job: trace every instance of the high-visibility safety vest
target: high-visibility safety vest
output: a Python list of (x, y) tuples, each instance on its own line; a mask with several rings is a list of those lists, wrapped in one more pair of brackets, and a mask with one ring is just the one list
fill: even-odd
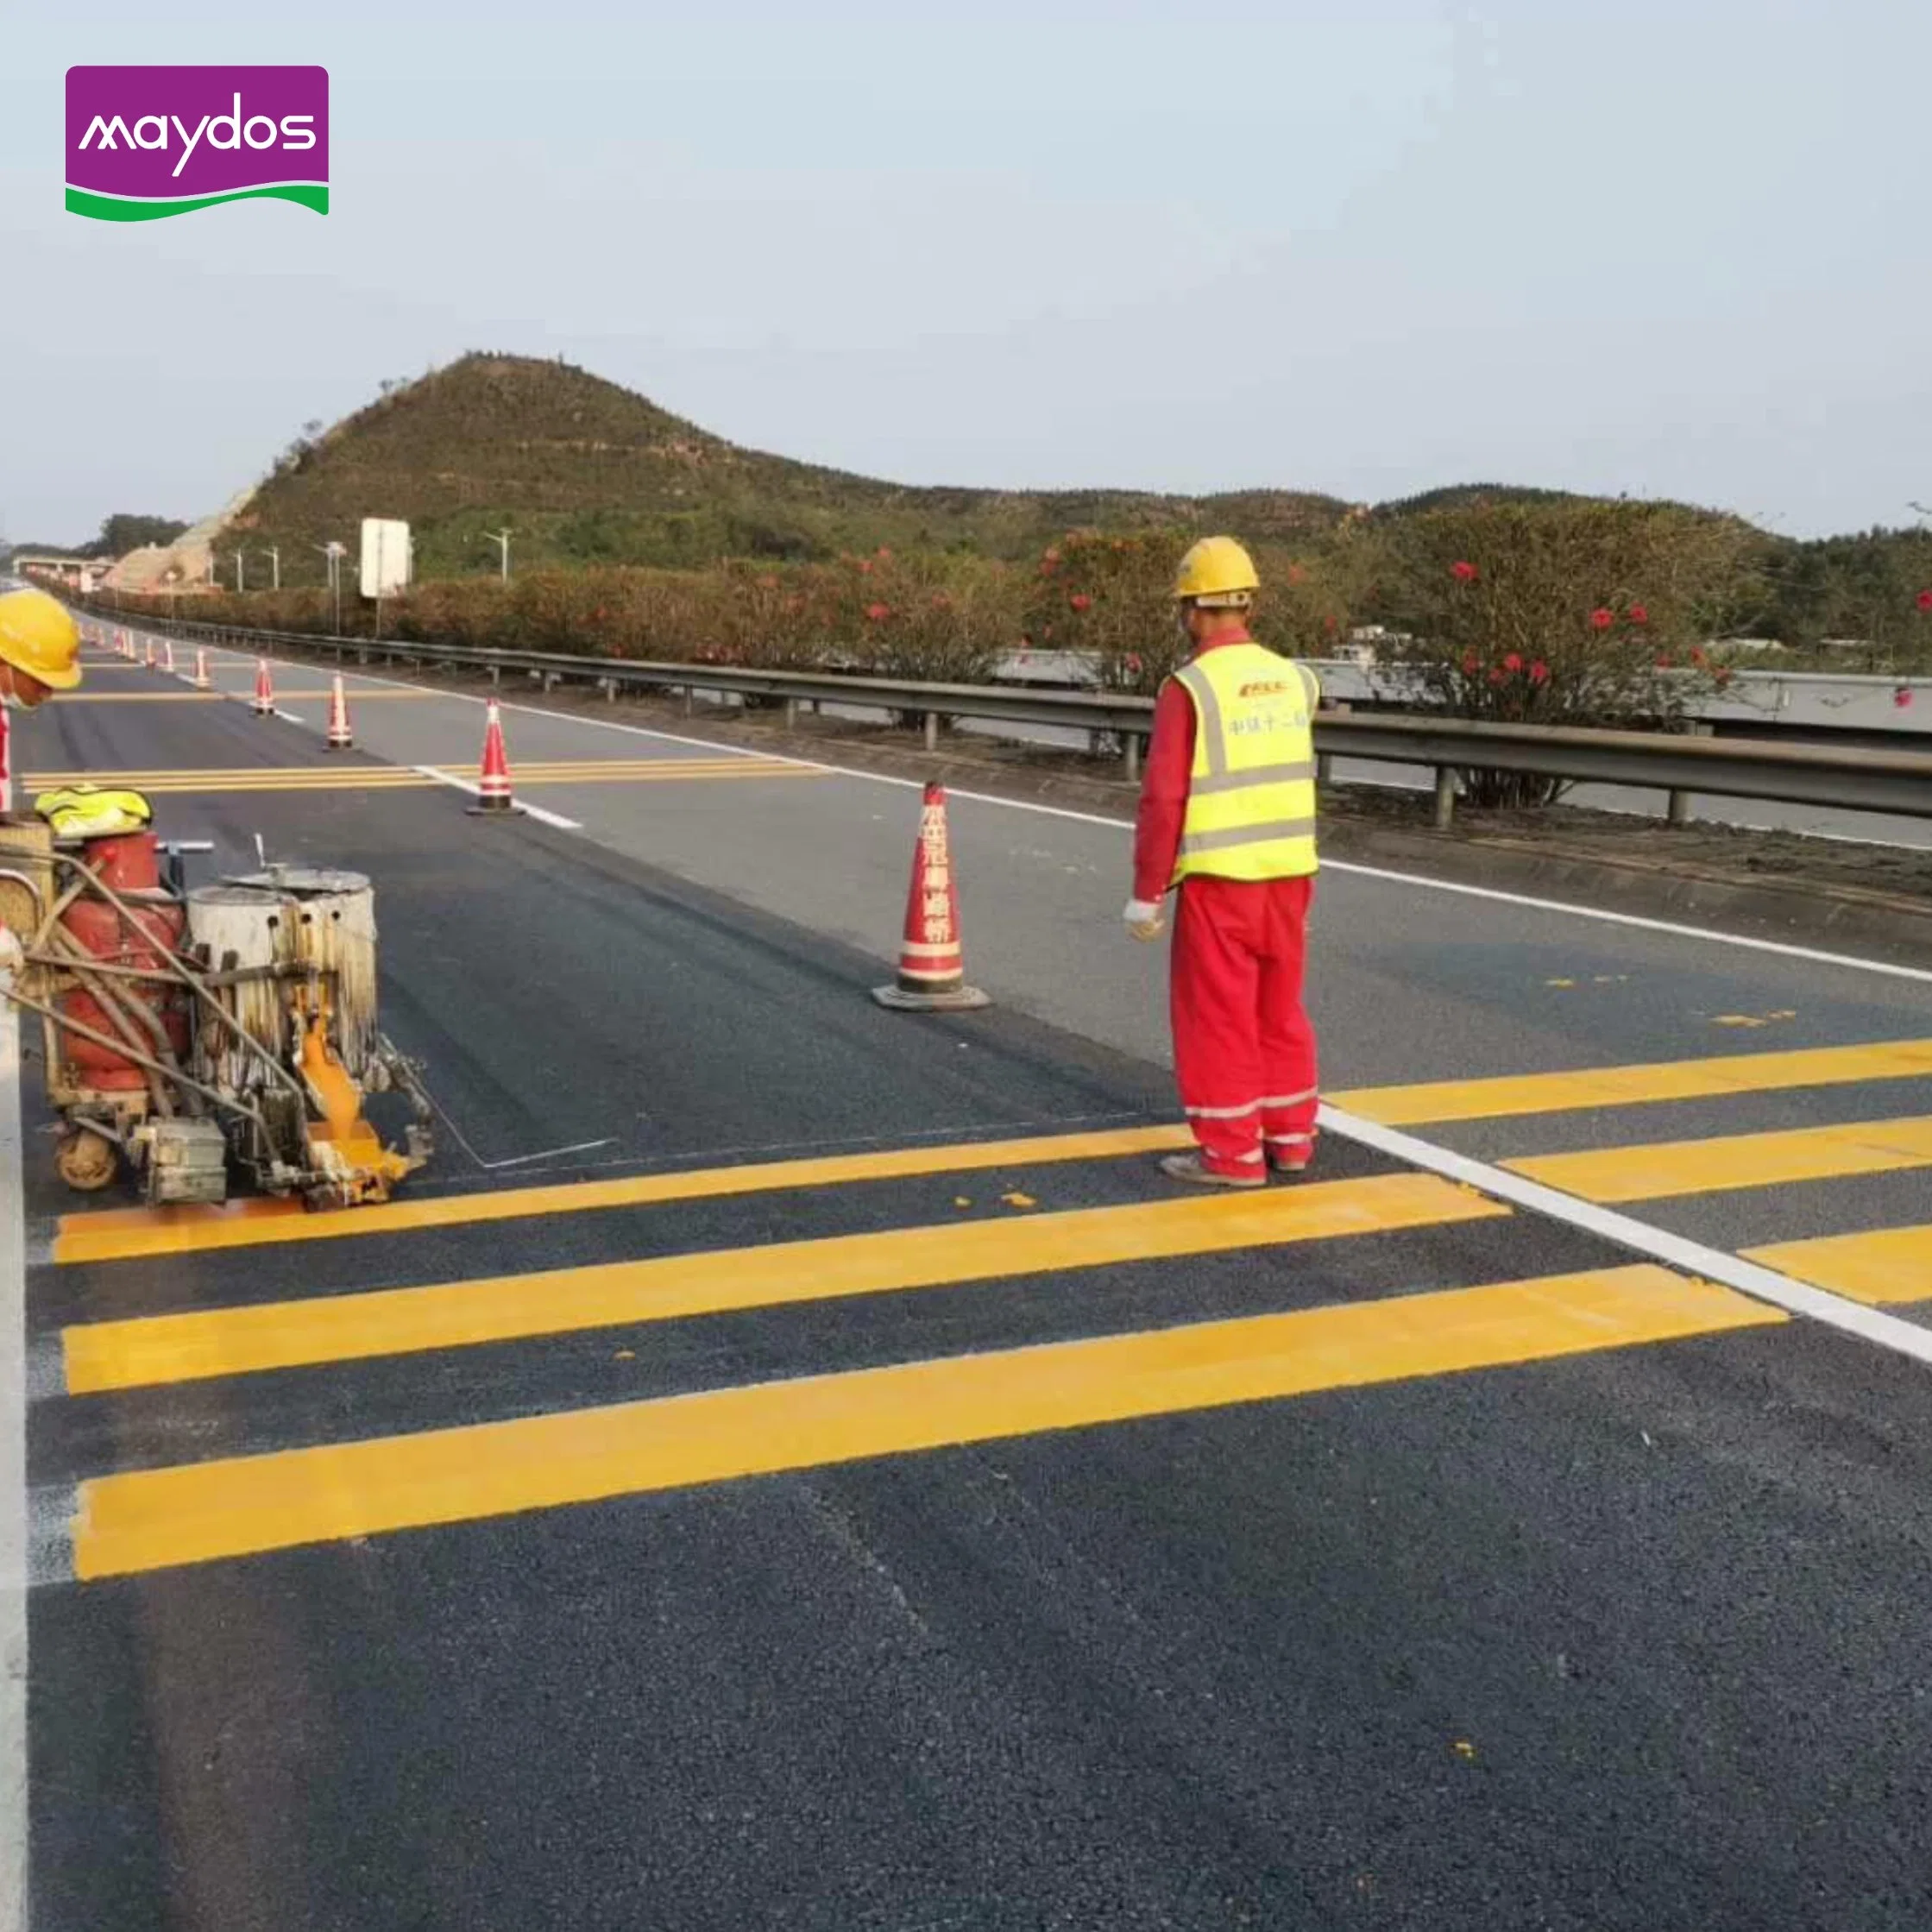
[(1193, 702), (1195, 718), (1193, 764), (1174, 882), (1200, 875), (1251, 881), (1312, 875), (1318, 871), (1315, 831), (1316, 803), (1312, 714), (1319, 693), (1318, 681), (1308, 669), (1250, 641), (1222, 645), (1201, 654), (1173, 674)]

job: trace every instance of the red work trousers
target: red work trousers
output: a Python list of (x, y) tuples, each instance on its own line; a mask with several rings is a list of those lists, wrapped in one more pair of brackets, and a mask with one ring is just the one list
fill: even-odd
[(1318, 1100), (1316, 1039), (1303, 1002), (1306, 929), (1315, 884), (1312, 876), (1253, 882), (1195, 876), (1181, 884), (1171, 960), (1170, 999), (1176, 1074), (1182, 1104), (1208, 1168), (1249, 1173), (1270, 1154), (1278, 1161), (1303, 1161), (1312, 1151)]

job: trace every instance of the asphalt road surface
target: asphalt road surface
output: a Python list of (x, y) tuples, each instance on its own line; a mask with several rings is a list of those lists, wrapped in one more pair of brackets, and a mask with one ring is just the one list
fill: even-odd
[(438, 1159), (381, 1210), (159, 1217), (53, 1181), (34, 1061), (24, 1071), (24, 1357), (9, 1369), (27, 1428), (27, 1780), (0, 1844), (28, 1844), (34, 1928), (936, 1932), (954, 1928), (1919, 1929), (1932, 1922), (1932, 978), (1330, 867), (1312, 947), (1330, 1123), (1312, 1174), (1254, 1198), (1180, 1195), (1152, 1163), (1179, 1136), (1166, 1061), (1161, 954), (1121, 935), (1128, 834), (1102, 820), (955, 798), (968, 972), (995, 1004), (950, 1018), (884, 1012), (918, 804), (909, 788), (514, 707), (505, 713), (519, 795), (546, 818), (467, 816), (482, 715), (472, 701), (351, 678), (357, 750), (324, 754), (323, 677), (280, 666), (275, 719), (93, 652), (84, 692), (20, 721), (16, 759), (30, 775), (140, 773), (169, 835), (215, 840), (203, 878), (269, 856), (350, 866), (376, 882), (387, 1029), (424, 1063), (444, 1121)]

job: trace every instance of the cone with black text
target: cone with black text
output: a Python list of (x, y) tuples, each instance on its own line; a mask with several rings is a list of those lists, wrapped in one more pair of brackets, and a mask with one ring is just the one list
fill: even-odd
[(251, 708), (257, 716), (272, 715), (275, 708), (270, 666), (266, 657), (258, 659), (254, 697)]
[(338, 673), (334, 678), (324, 744), (326, 751), (351, 750), (354, 742), (343, 677)]
[(467, 809), (471, 815), (519, 815), (523, 809), (514, 801), (498, 704), (493, 700), (488, 704), (485, 742), (480, 770), (476, 803)]
[(991, 1004), (987, 994), (966, 984), (957, 886), (951, 859), (944, 786), (935, 782), (925, 786), (918, 838), (916, 844), (897, 983), (872, 990), (878, 1004), (898, 1011), (943, 1011), (977, 1009)]

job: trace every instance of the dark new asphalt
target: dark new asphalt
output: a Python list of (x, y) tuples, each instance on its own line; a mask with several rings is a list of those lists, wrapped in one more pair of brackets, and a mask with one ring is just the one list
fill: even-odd
[[(1921, 1369), (1819, 1330), (1795, 1326), (612, 1502), (36, 1592), (31, 1605), (32, 1878), (39, 1932), (606, 1929), (928, 1932), (955, 1928), (1440, 1928), (1860, 1932), (1932, 1924), (1932, 1384)], [(878, 959), (570, 834), (468, 819), (455, 792), (160, 797), (169, 831), (356, 867), (377, 880), (388, 1023), (458, 1130), (417, 1192), (936, 1137), (968, 1139), (1169, 1117), (1161, 1069), (1011, 1011), (909, 1023), (872, 1005)], [(1616, 1258), (1581, 1235), (1516, 1219), (803, 1307), (35, 1406), (29, 1475), (42, 1498), (88, 1475), (941, 1354), (1552, 1273)], [(1048, 1209), (1156, 1197), (1149, 1169), (1135, 1161), (885, 1184), (32, 1274), (30, 1341), (44, 1350), (65, 1323), (997, 1214), (1016, 1187)], [(314, 735), (215, 707), (91, 705), (35, 721), (35, 767), (321, 763)], [(589, 1140), (606, 1146), (492, 1174), (481, 1167)], [(1333, 1147), (1324, 1178), (1375, 1171), (1373, 1156)], [(30, 1176), (35, 1225), (68, 1205)]]

